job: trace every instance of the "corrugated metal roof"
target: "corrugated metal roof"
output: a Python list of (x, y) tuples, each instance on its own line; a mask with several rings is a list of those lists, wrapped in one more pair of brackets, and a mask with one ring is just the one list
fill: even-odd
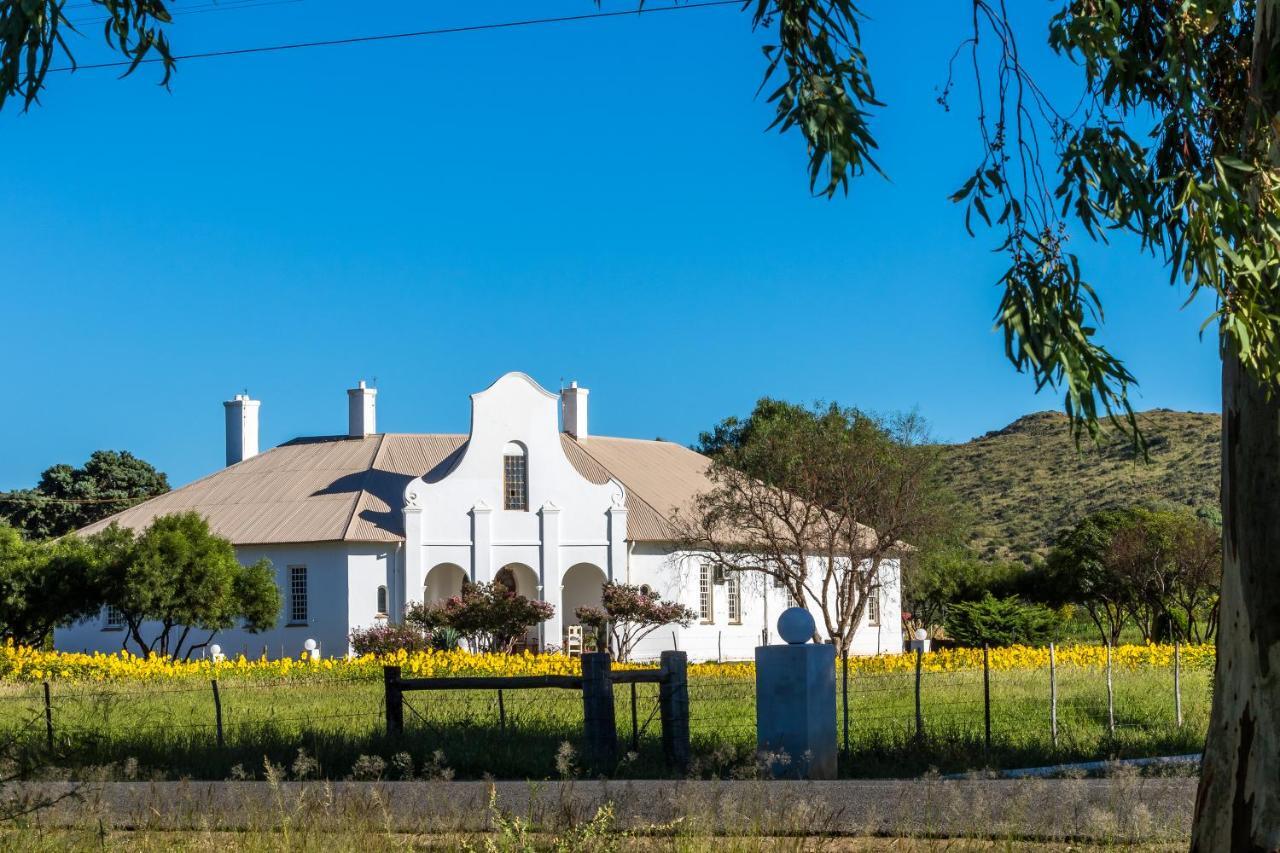
[[(441, 434), (386, 434), (355, 438), (342, 436), (296, 439), (82, 529), (82, 535), (99, 531), (113, 521), (130, 528), (145, 528), (156, 516), (193, 509), (206, 517), (215, 532), (240, 545), (332, 541), (390, 542), (403, 541), (402, 497), (406, 484), (424, 473), (429, 481), (443, 478), (459, 459), (468, 436)], [(617, 478), (627, 491), (628, 535), (632, 541), (668, 541), (673, 537), (670, 515), (707, 487), (707, 458), (670, 442), (600, 437), (578, 440), (561, 435), (566, 456), (580, 474), (596, 484)]]

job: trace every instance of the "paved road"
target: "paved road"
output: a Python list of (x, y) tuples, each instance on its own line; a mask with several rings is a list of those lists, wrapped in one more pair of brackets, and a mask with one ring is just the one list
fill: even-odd
[[(678, 823), (689, 830), (759, 834), (799, 833), (1015, 837), (1053, 840), (1106, 839), (1176, 840), (1188, 837), (1196, 780), (1181, 778), (1113, 778), (1082, 780), (944, 780), (811, 782), (681, 781), (494, 783), (500, 809), (550, 827), (591, 816), (602, 803), (613, 802), (620, 824), (633, 827)], [(486, 828), (489, 824), (489, 785), (483, 782), (282, 783), (252, 782), (44, 783), (5, 786), (0, 796), (34, 798), (75, 794), (36, 814), (35, 821), (48, 826), (97, 826), (99, 819), (108, 828), (245, 829), (275, 825), (286, 816), (318, 829), (326, 825), (350, 829), (355, 821), (411, 833)]]

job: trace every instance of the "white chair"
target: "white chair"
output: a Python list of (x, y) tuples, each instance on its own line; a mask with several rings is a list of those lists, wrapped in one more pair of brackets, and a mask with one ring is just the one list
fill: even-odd
[(566, 654), (571, 656), (575, 655), (581, 656), (583, 649), (583, 627), (580, 625), (571, 625), (567, 627), (564, 651)]

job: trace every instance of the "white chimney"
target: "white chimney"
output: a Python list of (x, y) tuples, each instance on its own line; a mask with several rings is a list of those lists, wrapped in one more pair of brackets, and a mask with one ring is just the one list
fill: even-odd
[(376, 389), (367, 387), (365, 381), (361, 380), (356, 388), (347, 390), (349, 401), (349, 437), (362, 437), (376, 433)]
[(563, 431), (580, 440), (588, 437), (588, 389), (579, 387), (577, 381), (572, 381), (569, 387), (561, 390), (561, 400)]
[(260, 401), (253, 400), (246, 394), (238, 394), (232, 400), (224, 402), (226, 421), (226, 464), (229, 466), (257, 455), (259, 451), (259, 413)]

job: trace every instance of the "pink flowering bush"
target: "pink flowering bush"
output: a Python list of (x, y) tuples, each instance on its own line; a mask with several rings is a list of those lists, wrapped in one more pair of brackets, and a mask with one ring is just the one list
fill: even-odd
[(687, 627), (696, 615), (687, 606), (674, 602), (660, 600), (658, 593), (647, 588), (624, 584), (605, 583), (602, 593), (602, 608), (579, 607), (575, 614), (583, 624), (595, 628), (598, 637), (607, 639), (609, 649), (617, 661), (627, 661), (638, 642), (663, 625), (674, 624)]
[(474, 652), (509, 652), (517, 639), (525, 635), (531, 627), (554, 615), (554, 607), (546, 602), (529, 599), (516, 593), (499, 581), (478, 584), (465, 583), (461, 594), (439, 602), (412, 605), (406, 615), (406, 622), (425, 633), (446, 629), (454, 629)]
[(367, 628), (356, 628), (349, 636), (352, 648), (357, 655), (369, 654), (382, 655), (393, 653), (397, 651), (416, 652), (426, 651), (432, 647), (431, 639), (418, 629), (407, 625), (380, 624)]

